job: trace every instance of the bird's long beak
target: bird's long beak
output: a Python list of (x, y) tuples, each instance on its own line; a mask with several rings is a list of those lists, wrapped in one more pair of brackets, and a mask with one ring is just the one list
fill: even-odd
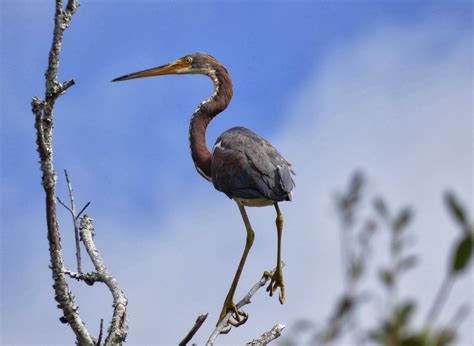
[(178, 60), (173, 62), (167, 65), (165, 65), (129, 74), (113, 79), (112, 82), (122, 81), (140, 78), (172, 74), (177, 74), (179, 73), (188, 67), (182, 58)]

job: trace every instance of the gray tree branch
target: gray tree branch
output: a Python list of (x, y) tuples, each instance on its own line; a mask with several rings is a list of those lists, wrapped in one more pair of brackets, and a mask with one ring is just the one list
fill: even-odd
[(112, 294), (114, 310), (111, 322), (108, 331), (108, 335), (105, 341), (105, 345), (115, 345), (120, 344), (125, 340), (128, 333), (128, 325), (127, 312), (126, 308), (128, 301), (119, 285), (117, 280), (112, 276), (108, 272), (101, 255), (97, 249), (93, 240), (94, 233), (93, 220), (88, 215), (84, 215), (81, 219), (80, 226), (80, 234), (84, 245), (91, 259), (96, 270), (96, 273), (91, 273), (94, 275), (95, 281), (100, 281), (107, 285)]
[(195, 323), (192, 328), (179, 344), (179, 346), (184, 346), (191, 341), (192, 338), (199, 329), (203, 324), (207, 318), (208, 314), (207, 313), (199, 316), (198, 317), (195, 322)]
[(280, 337), (282, 332), (285, 327), (285, 325), (278, 323), (271, 330), (264, 333), (258, 338), (253, 340), (245, 345), (249, 346), (262, 346), (266, 345), (277, 338)]
[[(65, 269), (56, 206), (56, 188), (57, 178), (54, 167), (53, 156), (54, 105), (59, 96), (75, 83), (73, 79), (62, 83), (58, 82), (57, 73), (59, 65), (59, 59), (63, 35), (79, 5), (77, 0), (69, 0), (65, 8), (61, 0), (55, 0), (54, 30), (52, 43), (49, 54), (48, 65), (45, 75), (45, 95), (43, 100), (37, 97), (32, 98), (32, 110), (35, 116), (36, 140), (42, 174), (42, 183), (46, 197), (46, 214), (49, 246), (52, 275), (54, 283), (55, 298), (64, 315), (59, 319), (64, 323), (68, 323), (76, 336), (76, 340), (79, 345), (96, 345), (97, 343), (87, 329), (79, 314), (79, 309), (75, 302), (75, 298), (70, 290), (65, 276), (81, 280), (91, 285), (97, 281), (103, 282), (108, 286), (112, 293), (114, 301), (114, 312), (105, 345), (120, 344), (124, 341), (127, 334), (126, 299), (114, 278), (109, 275), (101, 257), (92, 240), (93, 229), (91, 219), (85, 215), (81, 220), (83, 240), (97, 272), (83, 274), (79, 265), (77, 274)], [(75, 216), (75, 208), (69, 179), (67, 179), (70, 193), (71, 207), (65, 207)], [(83, 213), (84, 207), (79, 214)]]
[[(71, 215), (74, 228), (75, 241), (76, 251), (76, 255), (77, 269), (78, 273), (82, 273), (81, 254), (80, 246), (79, 231), (77, 220), (78, 219), (76, 209), (73, 190), (72, 184), (67, 170), (64, 170), (66, 180), (68, 187), (70, 202), (70, 207), (65, 204), (58, 196), (57, 198), (58, 202), (63, 206), (69, 211)], [(83, 210), (89, 205), (87, 203)]]
[(94, 344), (93, 339), (80, 317), (74, 297), (69, 288), (64, 275), (64, 264), (58, 223), (56, 211), (56, 185), (57, 177), (55, 173), (53, 162), (53, 111), (55, 102), (61, 93), (74, 84), (73, 80), (62, 84), (57, 81), (57, 72), (59, 64), (59, 56), (63, 34), (78, 6), (77, 1), (69, 1), (68, 6), (64, 9), (61, 0), (56, 0), (55, 22), (52, 45), (49, 54), (48, 68), (45, 74), (46, 82), (45, 99), (41, 100), (37, 97), (33, 97), (32, 104), (32, 110), (35, 116), (35, 125), (37, 136), (37, 150), (39, 154), (42, 174), (42, 183), (46, 196), (46, 213), (52, 274), (54, 282), (55, 298), (64, 315), (60, 320), (68, 323), (73, 330), (79, 344), (89, 345)]

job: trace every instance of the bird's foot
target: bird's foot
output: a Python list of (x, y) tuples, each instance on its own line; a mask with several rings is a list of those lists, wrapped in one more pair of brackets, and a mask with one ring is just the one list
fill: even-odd
[(231, 327), (238, 327), (246, 322), (248, 318), (248, 314), (243, 310), (239, 310), (232, 300), (224, 302), (224, 305), (220, 314), (219, 319), (216, 325), (219, 325), (223, 319), (227, 316), (228, 313), (231, 313), (231, 315), (227, 322), (228, 328), (222, 330), (220, 334), (226, 334), (230, 331)]
[(273, 293), (277, 290), (278, 286), (280, 288), (279, 301), (282, 304), (284, 304), (285, 298), (285, 287), (283, 277), (282, 268), (278, 265), (276, 270), (273, 274), (267, 271), (264, 272), (263, 276), (271, 279), (269, 284), (266, 289), (270, 296), (273, 296)]

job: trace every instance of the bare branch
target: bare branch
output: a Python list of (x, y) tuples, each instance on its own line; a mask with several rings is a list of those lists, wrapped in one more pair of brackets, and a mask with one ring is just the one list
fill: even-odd
[(54, 282), (55, 298), (64, 315), (60, 320), (69, 323), (75, 334), (79, 345), (94, 345), (93, 339), (81, 319), (74, 298), (69, 288), (64, 275), (64, 268), (60, 236), (56, 210), (56, 185), (57, 177), (55, 173), (53, 162), (53, 115), (54, 103), (61, 93), (74, 84), (72, 80), (61, 85), (57, 80), (57, 72), (59, 64), (59, 57), (62, 39), (65, 30), (78, 5), (76, 1), (71, 4), (68, 10), (64, 11), (60, 0), (56, 0), (55, 23), (52, 44), (49, 54), (48, 65), (45, 75), (45, 100), (41, 100), (37, 97), (32, 98), (32, 110), (35, 116), (36, 140), (42, 174), (42, 183), (46, 196), (46, 212), (49, 246), (52, 274)]
[(37, 150), (39, 154), (42, 173), (42, 182), (46, 195), (46, 210), (49, 245), (55, 292), (55, 298), (64, 314), (61, 321), (69, 324), (76, 335), (77, 343), (81, 345), (95, 345), (96, 341), (92, 337), (80, 317), (78, 308), (66, 282), (65, 275), (75, 279), (83, 281), (90, 285), (98, 281), (103, 282), (108, 286), (112, 293), (114, 301), (114, 311), (108, 336), (105, 341), (105, 345), (120, 344), (125, 340), (128, 329), (126, 313), (127, 300), (120, 289), (116, 280), (108, 274), (105, 265), (92, 240), (92, 219), (86, 216), (82, 218), (82, 234), (85, 246), (96, 268), (96, 272), (83, 274), (81, 268), (79, 237), (77, 219), (89, 204), (84, 207), (77, 216), (76, 212), (72, 187), (68, 174), (65, 172), (70, 198), (70, 206), (68, 206), (58, 198), (58, 200), (71, 214), (75, 228), (76, 244), (76, 254), (78, 265), (78, 273), (72, 272), (64, 268), (61, 242), (56, 209), (56, 186), (57, 178), (53, 163), (53, 137), (54, 117), (53, 112), (55, 103), (58, 97), (74, 84), (74, 79), (59, 84), (57, 74), (60, 60), (59, 58), (63, 35), (79, 5), (77, 0), (69, 0), (65, 9), (61, 0), (56, 0), (53, 39), (48, 60), (48, 65), (45, 75), (46, 88), (44, 101), (34, 96), (32, 102), (32, 110), (35, 116), (35, 125), (37, 136)]
[[(270, 276), (269, 276), (265, 275), (253, 286), (250, 290), (236, 305), (237, 309), (239, 309), (244, 306), (251, 303), (251, 299), (259, 289), (265, 285), (270, 278), (275, 272), (277, 268), (275, 268), (270, 272)], [(225, 329), (232, 314), (230, 311), (222, 320), (217, 326), (207, 341), (206, 345), (213, 345), (216, 339)], [(286, 265), (283, 261), (281, 263), (283, 268)]]
[(68, 174), (67, 170), (64, 170), (65, 177), (67, 182), (70, 200), (70, 208), (58, 197), (57, 198), (58, 202), (62, 205), (69, 211), (71, 215), (74, 228), (76, 255), (77, 269), (78, 273), (82, 273), (81, 258), (80, 241), (79, 234), (79, 230), (77, 222), (77, 218), (72, 183)]
[(70, 207), (63, 202), (60, 198), (61, 197), (57, 197), (57, 201), (66, 209), (71, 213), (72, 213), (72, 211)]
[(208, 314), (207, 313), (205, 314), (199, 315), (195, 322), (194, 326), (192, 328), (189, 332), (183, 339), (179, 344), (179, 346), (185, 346), (189, 342), (205, 321), (207, 318)]
[(86, 203), (86, 204), (77, 215), (76, 218), (76, 219), (80, 219), (79, 218), (82, 214), (89, 206), (91, 203), (90, 201)]
[(278, 323), (271, 330), (264, 333), (257, 339), (255, 339), (245, 345), (249, 346), (263, 346), (280, 337), (282, 332), (285, 327), (285, 325)]
[(81, 219), (80, 226), (80, 232), (81, 238), (88, 253), (99, 276), (97, 281), (100, 281), (106, 284), (111, 292), (113, 297), (114, 312), (112, 318), (108, 331), (108, 335), (105, 341), (105, 345), (115, 345), (120, 344), (125, 340), (128, 333), (128, 323), (126, 306), (128, 302), (116, 279), (107, 272), (107, 269), (101, 256), (95, 245), (93, 238), (94, 234), (93, 221), (88, 215), (84, 215)]

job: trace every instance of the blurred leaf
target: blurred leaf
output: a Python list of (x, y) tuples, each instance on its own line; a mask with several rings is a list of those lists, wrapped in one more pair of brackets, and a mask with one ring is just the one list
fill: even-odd
[(301, 320), (297, 320), (293, 326), (293, 329), (295, 333), (303, 333), (314, 330), (315, 328), (315, 326), (313, 322), (308, 319), (299, 319)]
[(400, 253), (404, 243), (403, 242), (403, 238), (399, 237), (394, 237), (394, 239), (392, 239), (391, 246), (392, 251), (395, 253)]
[(353, 222), (354, 210), (358, 203), (361, 197), (361, 190), (364, 184), (364, 178), (362, 173), (356, 171), (350, 179), (348, 188), (346, 192), (341, 195), (337, 195), (336, 198), (338, 210), (342, 215), (343, 219), (347, 226)]
[(400, 260), (398, 267), (400, 271), (405, 271), (410, 269), (417, 265), (418, 261), (418, 257), (414, 255), (410, 255), (412, 256), (408, 256)]
[(364, 268), (362, 263), (360, 262), (362, 261), (356, 260), (355, 259), (351, 261), (350, 270), (350, 274), (352, 278), (356, 280), (360, 277), (363, 272)]
[(347, 295), (343, 297), (342, 297), (339, 303), (338, 310), (337, 308), (336, 318), (338, 318), (343, 317), (343, 316), (351, 311), (354, 305), (354, 300), (352, 296)]
[(411, 220), (412, 216), (412, 211), (408, 208), (404, 208), (399, 214), (396, 218), (393, 223), (393, 227), (394, 231), (399, 231), (404, 229), (408, 224)]
[(458, 244), (456, 248), (452, 263), (451, 272), (456, 274), (464, 269), (469, 262), (472, 255), (473, 247), (473, 239), (471, 234), (467, 234)]
[(438, 333), (434, 344), (437, 346), (442, 346), (447, 345), (451, 343), (456, 339), (456, 335), (454, 330), (448, 329), (441, 329)]
[(369, 335), (368, 335), (371, 340), (381, 345), (384, 345), (387, 338), (385, 330), (382, 328), (380, 328), (370, 332)]
[(389, 287), (393, 285), (393, 273), (389, 270), (383, 269), (379, 271), (379, 278), (383, 284)]
[(358, 171), (353, 174), (353, 175), (350, 182), (349, 193), (349, 195), (353, 196), (358, 197), (360, 193), (360, 191), (364, 184), (364, 179), (365, 181), (363, 174)]
[(449, 210), (454, 218), (462, 225), (465, 230), (468, 228), (468, 224), (467, 220), (466, 213), (463, 206), (462, 205), (454, 194), (453, 192), (449, 191), (445, 193), (445, 200), (447, 204)]
[(382, 218), (387, 219), (389, 218), (389, 213), (386, 205), (382, 198), (378, 197), (374, 200), (374, 207), (375, 209)]
[(402, 337), (400, 344), (402, 346), (426, 346), (430, 345), (429, 338), (426, 334), (422, 333), (418, 334), (413, 334)]
[(406, 326), (410, 319), (415, 309), (415, 303), (410, 301), (408, 302), (402, 303), (397, 306), (395, 320), (396, 318), (396, 325), (401, 326)]
[(447, 329), (432, 330), (430, 329), (421, 329), (420, 331), (406, 335), (402, 338), (401, 343), (402, 346), (444, 346), (452, 343), (455, 339), (455, 332), (451, 330)]

